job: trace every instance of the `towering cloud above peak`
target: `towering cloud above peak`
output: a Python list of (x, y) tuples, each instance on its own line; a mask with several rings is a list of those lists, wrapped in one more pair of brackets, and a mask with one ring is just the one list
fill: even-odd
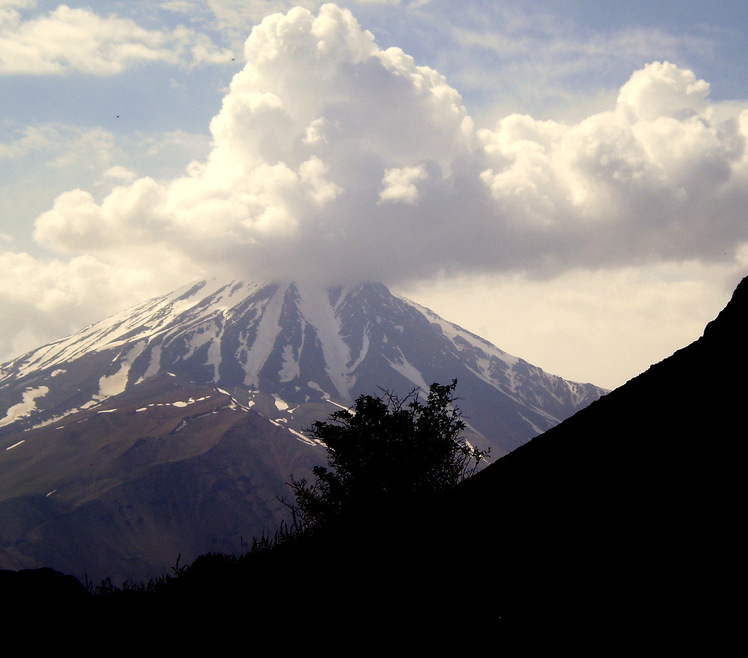
[(236, 74), (210, 127), (214, 146), (205, 161), (192, 163), (182, 177), (164, 182), (143, 178), (119, 186), (99, 200), (86, 190), (65, 192), (36, 222), (36, 240), (47, 247), (75, 254), (83, 249), (113, 263), (132, 245), (165, 250), (212, 274), (223, 266), (236, 276), (262, 280), (315, 278), (330, 283), (369, 279), (394, 283), (428, 277), (442, 271), (468, 273), (530, 270), (552, 274), (566, 269), (640, 263), (652, 259), (709, 259), (729, 257), (748, 236), (747, 223), (737, 219), (748, 198), (745, 115), (717, 119), (709, 100), (709, 85), (691, 72), (666, 62), (649, 64), (632, 75), (612, 108), (571, 125), (516, 115), (501, 118), (494, 127), (476, 130), (458, 92), (434, 69), (420, 65), (399, 48), (381, 49), (348, 10), (327, 3), (316, 14), (302, 8), (268, 17), (254, 28), (245, 43), (246, 66)]

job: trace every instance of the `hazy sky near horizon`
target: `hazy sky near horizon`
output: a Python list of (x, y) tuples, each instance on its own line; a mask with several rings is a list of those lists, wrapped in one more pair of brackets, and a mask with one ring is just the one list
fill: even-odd
[(748, 13), (742, 1), (536, 1), (358, 0), (334, 4), (261, 0), (47, 2), (42, 0), (0, 0), (0, 363), (135, 303), (198, 278), (215, 275), (265, 280), (301, 278), (333, 283), (372, 278), (553, 374), (614, 388), (697, 338), (724, 306), (738, 281), (748, 272)]

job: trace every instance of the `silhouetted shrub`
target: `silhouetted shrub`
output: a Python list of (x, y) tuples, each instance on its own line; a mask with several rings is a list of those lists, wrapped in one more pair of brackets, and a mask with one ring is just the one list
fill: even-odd
[(295, 499), (294, 515), (303, 528), (318, 528), (340, 518), (362, 517), (394, 502), (401, 505), (445, 492), (473, 473), (487, 453), (469, 445), (462, 437), (465, 424), (455, 403), (454, 393), (457, 383), (456, 379), (449, 385), (431, 384), (424, 404), (415, 390), (403, 399), (386, 390), (382, 397), (363, 395), (358, 397), (352, 410), (342, 410), (334, 412), (328, 421), (316, 421), (308, 431), (326, 445), (329, 467), (317, 466), (312, 470), (317, 480), (310, 485), (305, 479), (290, 478)]

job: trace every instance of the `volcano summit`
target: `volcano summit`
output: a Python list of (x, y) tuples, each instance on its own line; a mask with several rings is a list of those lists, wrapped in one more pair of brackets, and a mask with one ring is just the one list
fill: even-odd
[(423, 307), (391, 294), (384, 285), (368, 283), (326, 289), (302, 286), (296, 283), (267, 285), (253, 283), (202, 281), (145, 303), (87, 327), (69, 337), (30, 352), (2, 366), (0, 371), (1, 427), (18, 430), (53, 422), (80, 409), (89, 409), (160, 374), (168, 373), (186, 382), (243, 392), (251, 402), (258, 393), (273, 395), (279, 407), (328, 401), (348, 406), (358, 395), (376, 393), (378, 388), (402, 392), (457, 378), (470, 425), (503, 454), (592, 402), (605, 391), (596, 386), (565, 381), (504, 352), (479, 337), (443, 319)]
[(242, 538), (274, 530), (286, 509), (277, 499), (288, 495), (288, 475), (301, 474), (326, 458), (323, 449), (303, 433), (306, 427), (363, 394), (377, 394), (383, 389), (400, 394), (455, 380), (469, 440), (499, 458), (598, 399), (606, 390), (553, 376), (375, 283), (323, 288), (298, 283), (268, 284), (211, 280), (198, 282), (134, 307), (0, 366), (0, 519), (0, 567), (49, 566), (76, 573), (145, 577), (134, 565), (154, 571), (171, 564), (178, 553), (190, 555), (211, 550), (239, 551)]

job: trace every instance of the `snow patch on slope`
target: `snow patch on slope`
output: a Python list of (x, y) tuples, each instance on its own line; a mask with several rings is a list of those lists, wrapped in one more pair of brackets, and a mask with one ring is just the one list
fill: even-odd
[(160, 370), (161, 365), (160, 363), (162, 348), (163, 347), (159, 344), (153, 346), (152, 350), (150, 352), (150, 357), (149, 364), (144, 374), (139, 378), (137, 384), (153, 376), (157, 375)]
[(367, 326), (364, 330), (362, 337), (363, 343), (360, 352), (358, 356), (354, 362), (348, 364), (348, 369), (352, 374), (363, 361), (369, 352), (370, 342), (369, 328)]
[(117, 372), (111, 375), (101, 377), (99, 381), (99, 395), (97, 399), (103, 399), (117, 395), (125, 391), (128, 382), (129, 372), (133, 362), (144, 350), (146, 346), (146, 341), (141, 341), (123, 356), (122, 354), (118, 355), (114, 360), (114, 362), (120, 361), (121, 364)]
[[(294, 354), (294, 350), (292, 345), (288, 344), (284, 346), (282, 357), (283, 359), (282, 367), (279, 374), (281, 382), (290, 382), (300, 376), (300, 366)], [(303, 349), (303, 342), (300, 350)]]
[(34, 388), (30, 388), (24, 391), (21, 402), (12, 406), (8, 409), (4, 418), (0, 420), (0, 427), (12, 424), (18, 420), (29, 416), (36, 408), (36, 399), (44, 396), (49, 392), (49, 388), (44, 386)]
[(289, 409), (288, 403), (281, 399), (279, 395), (273, 394), (274, 401), (276, 408), (280, 411), (284, 411)]
[(245, 376), (244, 381), (245, 385), (256, 388), (259, 386), (259, 374), (268, 357), (272, 353), (277, 335), (280, 329), (279, 319), (282, 311), (285, 289), (280, 289), (265, 302), (256, 336), (251, 346), (241, 355), (244, 365)]
[(411, 382), (423, 392), (428, 391), (429, 387), (420, 371), (409, 362), (398, 348), (399, 356), (398, 360), (393, 360), (387, 359), (387, 361), (393, 369), (399, 373)]
[(350, 380), (348, 364), (351, 359), (350, 351), (340, 336), (341, 328), (333, 308), (330, 303), (328, 291), (320, 288), (308, 287), (300, 288), (297, 284), (297, 289), (299, 293), (299, 309), (306, 321), (314, 327), (321, 345), (328, 376), (335, 386), (340, 397), (347, 400), (350, 396)]

